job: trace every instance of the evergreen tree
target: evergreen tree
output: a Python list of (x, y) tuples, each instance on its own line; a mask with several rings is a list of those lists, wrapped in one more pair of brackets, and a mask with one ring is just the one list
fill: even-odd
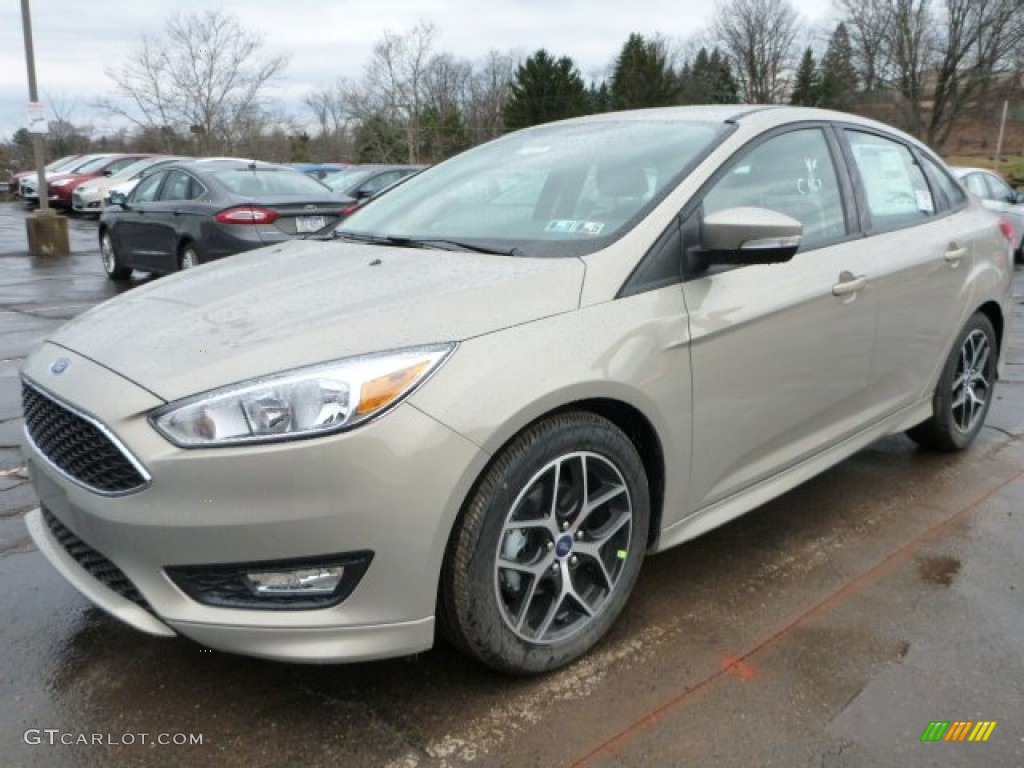
[(612, 110), (630, 109), (671, 105), (677, 101), (674, 73), (668, 63), (664, 44), (657, 40), (648, 41), (641, 35), (635, 33), (630, 35), (616, 60), (610, 86)]
[(808, 47), (804, 53), (796, 75), (795, 82), (790, 102), (793, 106), (817, 106), (821, 93), (818, 70), (812, 49)]
[(845, 25), (841, 22), (836, 28), (829, 42), (822, 64), (819, 103), (822, 107), (842, 110), (849, 109), (854, 101), (858, 83), (857, 71), (854, 62), (852, 46)]
[(511, 130), (587, 114), (590, 107), (587, 90), (581, 77), (571, 58), (563, 57), (555, 60), (542, 48), (518, 66), (515, 77), (510, 87), (511, 95), (504, 111), (506, 129)]
[(732, 68), (727, 58), (716, 47), (712, 52), (709, 61), (710, 78), (712, 83), (710, 103), (719, 104), (734, 104), (739, 102), (739, 85), (732, 72)]
[(728, 104), (737, 103), (739, 89), (728, 61), (721, 53), (717, 47), (709, 54), (706, 48), (702, 47), (695, 56), (693, 62), (684, 66), (679, 78), (679, 93), (680, 102), (686, 104)]
[(590, 103), (590, 113), (603, 113), (611, 111), (611, 98), (607, 82), (603, 80), (599, 86), (595, 83), (591, 83), (588, 92), (588, 99)]

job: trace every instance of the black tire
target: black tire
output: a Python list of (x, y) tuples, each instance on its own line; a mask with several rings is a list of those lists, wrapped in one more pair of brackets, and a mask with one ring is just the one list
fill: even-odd
[(636, 582), (647, 546), (650, 514), (648, 482), (641, 459), (627, 436), (608, 420), (590, 413), (574, 412), (554, 416), (527, 429), (500, 451), (468, 500), (453, 530), (441, 575), (438, 613), (442, 630), (456, 646), (491, 667), (511, 674), (533, 674), (555, 669), (575, 660), (598, 642), (620, 614)]
[(179, 251), (178, 266), (179, 271), (183, 271), (197, 266), (202, 263), (201, 253), (196, 245), (193, 241), (187, 240), (180, 245)]
[(933, 414), (929, 419), (909, 430), (908, 436), (923, 447), (942, 451), (953, 452), (967, 449), (982, 427), (993, 397), (998, 349), (995, 331), (988, 317), (979, 312), (970, 318), (959, 335), (941, 373), (933, 398)]
[(108, 229), (100, 229), (99, 237), (101, 256), (101, 262), (109, 279), (116, 281), (123, 281), (129, 279), (132, 273), (132, 268), (124, 265), (117, 253), (113, 238)]

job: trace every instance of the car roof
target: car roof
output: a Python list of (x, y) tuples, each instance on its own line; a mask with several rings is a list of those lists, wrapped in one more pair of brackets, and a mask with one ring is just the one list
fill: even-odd
[(918, 139), (885, 123), (845, 112), (809, 107), (774, 105), (737, 104), (733, 105), (699, 105), (652, 108), (596, 114), (530, 127), (526, 131), (541, 130), (551, 125), (595, 122), (648, 121), (684, 121), (734, 124), (758, 132), (799, 122), (834, 122), (858, 126), (896, 136), (934, 155), (933, 151)]

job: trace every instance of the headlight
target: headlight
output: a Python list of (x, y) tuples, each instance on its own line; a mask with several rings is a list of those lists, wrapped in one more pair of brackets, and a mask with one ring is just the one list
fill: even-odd
[(153, 412), (149, 420), (157, 430), (176, 445), (187, 448), (280, 441), (318, 436), (351, 428), (387, 410), (412, 392), (455, 348), (455, 344), (441, 344), (363, 356), (312, 366), (225, 387), (167, 405)]

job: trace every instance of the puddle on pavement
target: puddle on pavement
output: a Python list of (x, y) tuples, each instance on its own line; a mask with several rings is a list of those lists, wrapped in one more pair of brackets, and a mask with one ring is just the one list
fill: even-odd
[(924, 582), (940, 586), (950, 586), (961, 569), (961, 561), (957, 558), (945, 555), (927, 556), (918, 559), (918, 571), (921, 578)]

